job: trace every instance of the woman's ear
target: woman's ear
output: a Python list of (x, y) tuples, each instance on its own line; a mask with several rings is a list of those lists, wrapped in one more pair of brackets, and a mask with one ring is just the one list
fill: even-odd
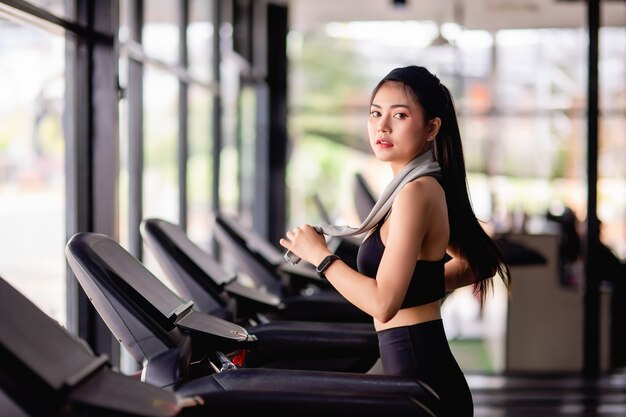
[(437, 135), (441, 127), (441, 120), (439, 117), (435, 117), (428, 122), (428, 141), (433, 141)]

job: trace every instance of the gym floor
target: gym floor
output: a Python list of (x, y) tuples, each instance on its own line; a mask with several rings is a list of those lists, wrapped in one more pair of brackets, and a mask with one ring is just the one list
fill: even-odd
[(468, 374), (467, 379), (473, 394), (475, 406), (475, 417), (543, 417), (576, 416), (583, 417), (626, 416), (626, 369), (621, 372), (594, 378), (585, 378), (578, 376), (559, 375), (531, 376), (518, 375), (506, 376), (488, 376), (477, 374)]

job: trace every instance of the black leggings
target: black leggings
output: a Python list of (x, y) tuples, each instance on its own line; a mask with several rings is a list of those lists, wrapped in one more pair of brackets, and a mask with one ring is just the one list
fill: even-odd
[(440, 399), (440, 409), (436, 410), (437, 417), (473, 417), (473, 405), (472, 396), (463, 373), (450, 350), (441, 319), (423, 323), (378, 331), (380, 356), (385, 374), (416, 377), (430, 386), (436, 392)]

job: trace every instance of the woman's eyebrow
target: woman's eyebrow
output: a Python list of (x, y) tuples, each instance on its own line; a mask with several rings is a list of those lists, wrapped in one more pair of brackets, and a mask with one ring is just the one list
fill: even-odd
[[(405, 104), (393, 104), (388, 107), (393, 108), (405, 108), (409, 109), (409, 106)], [(383, 108), (380, 105), (373, 103), (372, 102), (371, 107), (379, 108)]]

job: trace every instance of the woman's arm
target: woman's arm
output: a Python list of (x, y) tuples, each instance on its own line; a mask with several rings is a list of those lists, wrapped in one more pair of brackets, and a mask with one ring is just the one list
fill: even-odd
[(480, 281), (492, 278), (498, 272), (496, 268), (491, 266), (482, 268), (482, 271), (479, 267), (477, 272), (478, 276), (474, 272), (470, 266), (466, 258), (456, 251), (451, 247), (449, 247), (447, 253), (452, 256), (452, 259), (445, 263), (445, 284), (446, 292), (449, 292), (461, 287), (474, 284)]
[(446, 293), (465, 286), (473, 284), (475, 282), (475, 278), (474, 274), (466, 260), (458, 253), (454, 251), (454, 249), (449, 247), (447, 252), (453, 258), (445, 263), (445, 289)]
[[(385, 250), (378, 271), (376, 279), (372, 279), (354, 270), (342, 261), (334, 261), (325, 272), (326, 279), (350, 302), (384, 324), (396, 315), (400, 308), (410, 281), (422, 244), (430, 223), (430, 212), (434, 196), (433, 186), (422, 181), (415, 181), (406, 185), (394, 200), (393, 208), (388, 220), (389, 228)], [(318, 265), (330, 252), (326, 245), (324, 238), (309, 225), (305, 225), (287, 233), (287, 239), (281, 239), (280, 244), (313, 265)]]

